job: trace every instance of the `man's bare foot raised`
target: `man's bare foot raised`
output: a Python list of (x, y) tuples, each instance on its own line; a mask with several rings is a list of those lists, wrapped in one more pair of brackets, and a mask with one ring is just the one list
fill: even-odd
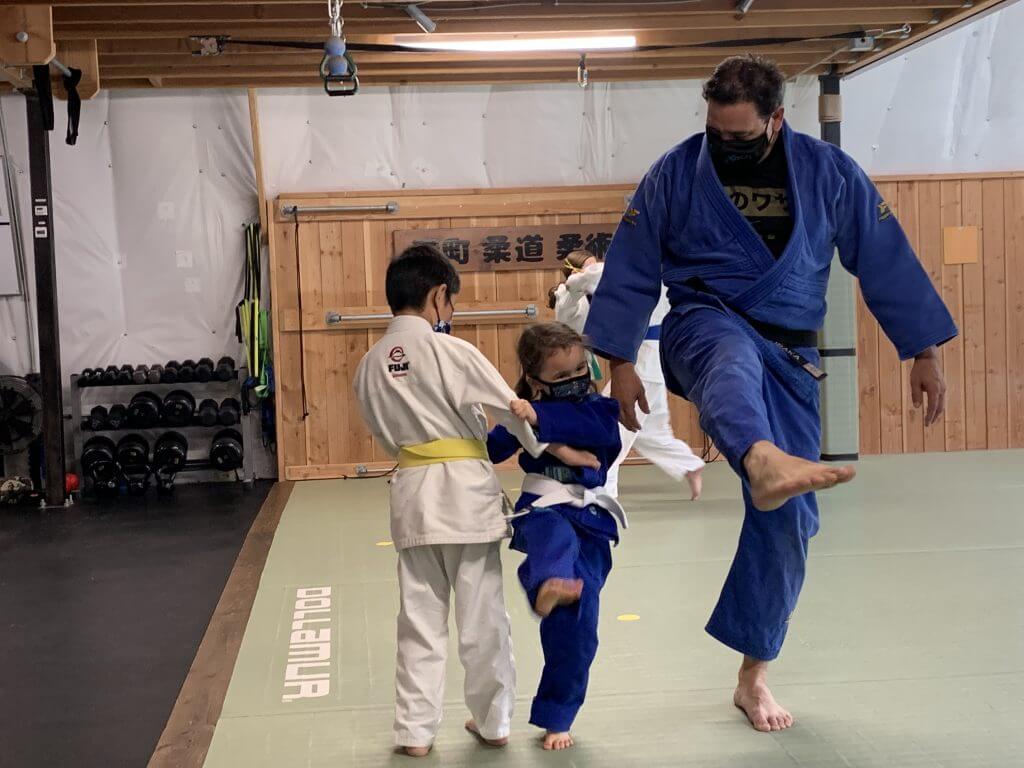
[(791, 727), (794, 722), (792, 715), (777, 703), (767, 685), (767, 663), (746, 657), (739, 673), (739, 680), (734, 696), (734, 704), (743, 711), (754, 728), (762, 732), (780, 731)]
[(474, 719), (469, 719), (465, 724), (466, 730), (475, 736), (481, 741), (489, 746), (496, 747), (503, 747), (507, 745), (509, 741), (508, 736), (500, 739), (486, 739), (481, 733)]
[(579, 601), (583, 586), (582, 580), (574, 579), (551, 578), (545, 581), (539, 589), (534, 607), (537, 614), (546, 618), (557, 607), (561, 605), (568, 605)]
[(762, 511), (770, 511), (779, 508), (789, 499), (811, 492), (827, 489), (839, 484), (849, 482), (855, 475), (855, 470), (852, 466), (838, 467), (812, 462), (787, 454), (770, 442), (760, 441), (751, 447), (743, 461), (749, 479), (752, 501), (755, 507)]
[(544, 737), (543, 744), (543, 749), (548, 750), (563, 750), (574, 746), (574, 742), (569, 732), (555, 732), (547, 731)]

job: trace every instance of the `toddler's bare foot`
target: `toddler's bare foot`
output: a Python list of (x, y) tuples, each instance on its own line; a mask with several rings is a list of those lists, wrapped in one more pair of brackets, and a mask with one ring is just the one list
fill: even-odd
[(691, 493), (691, 500), (695, 501), (700, 499), (702, 492), (702, 469), (701, 469), (686, 473), (686, 479), (689, 485)]
[(574, 746), (574, 742), (569, 732), (555, 732), (547, 731), (544, 737), (543, 744), (543, 749), (548, 750), (563, 750)]
[(773, 444), (766, 441), (760, 441), (751, 447), (743, 461), (749, 479), (751, 496), (754, 506), (760, 511), (770, 511), (780, 507), (791, 498), (815, 491), (826, 489), (853, 479), (856, 470), (851, 466), (839, 467), (812, 462), (787, 454)]
[(573, 604), (579, 600), (584, 585), (581, 579), (571, 579), (552, 578), (545, 581), (539, 589), (534, 607), (537, 614), (546, 618), (557, 606)]
[(424, 757), (428, 755), (430, 751), (430, 747), (403, 747), (403, 751), (407, 756), (419, 758), (420, 757)]
[(466, 721), (465, 726), (466, 730), (475, 736), (481, 741), (486, 744), (493, 747), (503, 747), (507, 745), (509, 741), (508, 737), (497, 739), (486, 739), (481, 733), (474, 719), (470, 719)]

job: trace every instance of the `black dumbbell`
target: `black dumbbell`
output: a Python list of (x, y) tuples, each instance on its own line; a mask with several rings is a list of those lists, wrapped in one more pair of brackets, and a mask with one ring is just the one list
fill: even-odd
[(144, 365), (137, 365), (133, 373), (133, 383), (141, 385), (147, 383), (148, 379), (148, 366)]
[(105, 436), (97, 436), (89, 439), (84, 445), (81, 460), (83, 475), (91, 480), (94, 488), (98, 493), (117, 491), (118, 481), (118, 469), (116, 459), (116, 447), (112, 440)]
[(93, 374), (93, 368), (85, 368), (79, 376), (77, 380), (77, 387), (83, 387), (90, 386), (91, 378)]
[(192, 424), (196, 406), (196, 401), (192, 394), (185, 390), (174, 390), (164, 398), (162, 410), (164, 421), (168, 426), (181, 427)]
[(195, 381), (195, 361), (188, 359), (181, 363), (178, 369), (178, 381), (184, 383), (189, 383)]
[(107, 386), (116, 384), (119, 376), (119, 372), (116, 366), (111, 365), (106, 368), (101, 376), (100, 384)]
[(104, 372), (102, 368), (96, 367), (98, 368), (90, 369), (91, 372), (85, 385), (86, 386), (100, 386), (102, 383), (102, 378)]
[(173, 431), (162, 434), (154, 446), (152, 467), (160, 491), (165, 492), (172, 490), (175, 475), (185, 467), (187, 461), (188, 445), (186, 438), (179, 433)]
[(176, 383), (178, 380), (178, 368), (180, 364), (175, 360), (170, 360), (164, 368), (161, 379), (161, 383)]
[(195, 366), (195, 375), (196, 381), (204, 383), (209, 382), (213, 378), (214, 366), (213, 361), (209, 358), (201, 358)]
[(97, 405), (91, 409), (88, 419), (88, 423), (90, 431), (100, 431), (106, 428), (108, 421), (108, 411), (103, 405)]
[(122, 385), (128, 385), (133, 383), (134, 369), (129, 365), (122, 365), (118, 373), (117, 384)]
[(215, 373), (215, 377), (221, 381), (227, 381), (236, 378), (235, 362), (233, 358), (229, 356), (224, 356), (219, 361)]
[(237, 399), (229, 397), (223, 400), (219, 409), (219, 422), (224, 426), (234, 426), (240, 422), (241, 405)]
[(162, 402), (158, 396), (147, 390), (134, 395), (128, 407), (128, 426), (134, 429), (147, 429), (155, 427), (159, 424), (162, 410)]
[(116, 458), (121, 471), (127, 478), (130, 492), (137, 495), (143, 493), (148, 485), (151, 469), (149, 460), (150, 456), (150, 447), (148, 441), (139, 434), (129, 434), (120, 439), (116, 448)]
[(241, 435), (235, 429), (225, 429), (220, 431), (215, 435), (211, 444), (210, 455), (210, 461), (217, 470), (224, 471), (236, 470), (242, 467), (244, 454)]
[(208, 427), (216, 425), (219, 419), (219, 408), (217, 402), (212, 399), (204, 399), (200, 404), (197, 413), (197, 417), (200, 424)]
[(151, 384), (157, 384), (162, 382), (163, 366), (159, 365), (155, 365), (148, 368), (147, 378), (147, 382)]
[(114, 404), (109, 410), (107, 421), (107, 428), (114, 430), (119, 430), (127, 427), (128, 413), (126, 406), (119, 404)]

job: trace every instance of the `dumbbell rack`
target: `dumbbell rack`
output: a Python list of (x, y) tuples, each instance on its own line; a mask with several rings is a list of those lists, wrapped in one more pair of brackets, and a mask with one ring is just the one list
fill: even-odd
[[(226, 397), (233, 397), (241, 401), (240, 390), (249, 373), (245, 367), (237, 369), (237, 378), (224, 381), (162, 383), (120, 384), (78, 387), (79, 374), (70, 376), (73, 426), (73, 455), (69, 464), (84, 482), (80, 462), (85, 442), (94, 435), (106, 435), (116, 442), (125, 435), (134, 433), (142, 435), (149, 441), (151, 450), (160, 434), (171, 431), (180, 432), (189, 442), (189, 455), (193, 454), (198, 446), (203, 446), (204, 454), (217, 431), (225, 429), (223, 425), (190, 425), (181, 427), (161, 426), (144, 429), (126, 427), (116, 430), (82, 430), (83, 417), (94, 405), (120, 403), (127, 406), (134, 394), (148, 390), (162, 399), (169, 393), (176, 390), (186, 390), (193, 394), (197, 404), (207, 397), (219, 402)], [(242, 434), (243, 465), (239, 473), (243, 482), (250, 483), (255, 479), (254, 447), (260, 437), (259, 410), (255, 409), (240, 415), (240, 423), (234, 427)], [(190, 473), (190, 482), (235, 481), (235, 473), (219, 471), (207, 460), (189, 460), (179, 474)]]

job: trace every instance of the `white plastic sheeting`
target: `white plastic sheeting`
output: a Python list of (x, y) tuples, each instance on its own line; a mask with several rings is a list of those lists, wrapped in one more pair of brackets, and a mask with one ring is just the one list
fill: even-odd
[[(267, 194), (332, 190), (577, 185), (636, 182), (658, 156), (683, 138), (704, 128), (704, 105), (699, 81), (593, 84), (586, 91), (574, 85), (367, 89), (353, 99), (327, 98), (309, 91), (267, 91), (259, 95)], [(817, 131), (817, 82), (805, 77), (788, 88), (787, 107), (790, 120), (800, 130)]]
[(844, 148), (872, 174), (935, 173), (1018, 170), (1024, 168), (1024, 56), (1020, 51), (1024, 33), (1024, 3), (1017, 2), (925, 43), (896, 58), (843, 81), (844, 118), (842, 130)]

